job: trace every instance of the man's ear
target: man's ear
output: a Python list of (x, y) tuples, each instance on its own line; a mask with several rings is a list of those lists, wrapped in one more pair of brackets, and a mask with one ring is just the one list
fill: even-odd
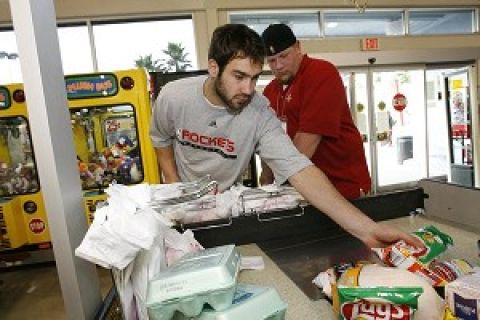
[(208, 62), (208, 70), (210, 77), (215, 78), (218, 76), (219, 72), (219, 67), (217, 63), (214, 59), (209, 59)]

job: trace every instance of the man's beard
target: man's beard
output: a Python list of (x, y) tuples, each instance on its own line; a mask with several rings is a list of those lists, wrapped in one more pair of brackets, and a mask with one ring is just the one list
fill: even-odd
[(293, 76), (290, 74), (289, 73), (286, 77), (278, 78), (276, 79), (278, 80), (280, 84), (285, 85), (290, 85), (293, 80)]
[(246, 98), (244, 101), (236, 105), (235, 104), (233, 100), (236, 97), (240, 97), (240, 95), (233, 96), (230, 100), (226, 95), (224, 86), (220, 76), (220, 77), (216, 78), (214, 82), (214, 85), (216, 93), (224, 103), (228, 112), (234, 114), (239, 114), (251, 101), (253, 97), (254, 93), (251, 95), (241, 95), (241, 96)]

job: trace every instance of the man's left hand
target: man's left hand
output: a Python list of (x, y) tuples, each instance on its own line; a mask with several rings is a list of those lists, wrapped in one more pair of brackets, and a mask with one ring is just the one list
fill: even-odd
[(424, 248), (424, 244), (416, 237), (401, 230), (384, 224), (378, 224), (378, 222), (372, 231), (369, 234), (363, 241), (368, 247), (373, 248), (382, 248), (393, 244), (403, 239), (407, 244), (419, 248)]

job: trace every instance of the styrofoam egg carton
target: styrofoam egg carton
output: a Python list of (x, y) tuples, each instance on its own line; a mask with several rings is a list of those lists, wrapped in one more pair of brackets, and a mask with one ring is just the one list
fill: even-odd
[(217, 311), (207, 307), (203, 311), (199, 316), (192, 318), (187, 317), (179, 313), (175, 314), (175, 320), (185, 320), (189, 319), (204, 320), (285, 320), (287, 305), (280, 297), (275, 289), (270, 287), (264, 287), (248, 284), (240, 284), (237, 285), (232, 305), (228, 309), (221, 311)]
[(187, 254), (173, 265), (162, 272), (149, 282), (146, 301), (150, 320), (166, 320), (171, 319), (177, 310), (187, 316), (192, 317), (200, 314), (204, 304), (208, 303), (211, 307), (218, 311), (226, 309), (231, 305), (236, 286), (240, 263), (240, 256), (234, 245), (227, 245)]

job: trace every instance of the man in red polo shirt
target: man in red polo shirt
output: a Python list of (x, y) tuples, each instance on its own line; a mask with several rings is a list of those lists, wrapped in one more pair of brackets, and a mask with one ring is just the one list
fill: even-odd
[[(336, 67), (324, 60), (314, 59), (301, 52), (300, 44), (290, 28), (284, 24), (272, 24), (262, 33), (262, 37), (266, 51), (267, 62), (275, 78), (268, 84), (263, 93), (269, 99), (271, 106), (286, 126), (287, 133), (293, 141), (296, 147), (327, 175), (331, 182), (344, 197), (351, 200), (358, 198), (370, 191), (371, 182), (365, 157), (361, 135), (353, 122), (347, 102), (344, 86)], [(266, 184), (273, 182), (273, 177), (268, 167), (263, 166), (260, 182)]]

